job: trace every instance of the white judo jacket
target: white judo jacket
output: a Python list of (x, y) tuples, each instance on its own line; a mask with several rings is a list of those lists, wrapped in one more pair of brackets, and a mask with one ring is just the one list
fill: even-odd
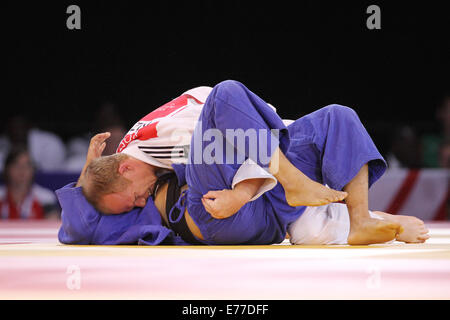
[[(188, 160), (188, 153), (192, 135), (204, 104), (212, 89), (211, 87), (202, 86), (186, 91), (183, 94), (153, 111), (138, 121), (129, 131), (122, 140), (118, 147), (117, 152), (122, 152), (149, 164), (159, 167), (168, 169), (172, 169), (172, 164), (186, 164)], [(276, 186), (277, 179), (248, 158), (241, 166), (236, 173), (232, 183), (232, 188), (240, 182), (247, 179), (260, 178), (266, 179), (266, 181), (251, 200), (255, 199), (265, 192)]]

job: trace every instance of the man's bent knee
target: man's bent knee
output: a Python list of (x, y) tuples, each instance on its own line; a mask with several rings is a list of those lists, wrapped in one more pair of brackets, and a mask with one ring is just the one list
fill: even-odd
[(215, 92), (215, 97), (221, 99), (221, 100), (226, 102), (230, 102), (230, 98), (235, 97), (241, 94), (245, 91), (246, 87), (241, 83), (235, 80), (225, 80), (216, 85), (213, 90), (217, 92)]
[(326, 108), (331, 112), (339, 115), (344, 114), (342, 115), (351, 114), (353, 115), (356, 114), (355, 110), (349, 107), (337, 104), (331, 104), (333, 105), (328, 105)]
[(241, 91), (245, 90), (245, 86), (239, 82), (234, 80), (225, 80), (215, 85), (213, 89), (208, 98), (207, 103), (205, 103), (202, 113), (207, 117), (214, 117), (217, 108), (219, 108), (221, 113), (235, 112), (235, 110), (229, 110), (228, 105), (234, 105), (233, 100), (239, 95)]
[(358, 115), (357, 114), (354, 109), (351, 108), (346, 106), (335, 104), (334, 104), (326, 107), (325, 107), (328, 111), (332, 117), (338, 118), (341, 119), (354, 119), (355, 117), (359, 119)]

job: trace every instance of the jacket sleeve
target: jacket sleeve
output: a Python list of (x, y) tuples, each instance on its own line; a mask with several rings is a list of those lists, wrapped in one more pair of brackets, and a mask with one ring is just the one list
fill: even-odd
[(56, 194), (62, 210), (61, 215), (62, 224), (58, 233), (58, 238), (61, 243), (68, 244), (90, 244), (97, 226), (101, 217), (101, 213), (94, 209), (93, 205), (90, 205), (83, 195), (80, 187), (75, 187), (75, 182), (73, 182), (56, 191)]

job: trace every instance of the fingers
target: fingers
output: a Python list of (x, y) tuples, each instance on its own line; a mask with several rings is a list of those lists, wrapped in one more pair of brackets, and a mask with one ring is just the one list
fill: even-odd
[(228, 215), (227, 215), (221, 212), (222, 211), (218, 208), (216, 203), (215, 200), (208, 199), (204, 198), (201, 198), (202, 202), (207, 212), (210, 213), (213, 218), (218, 219), (224, 219), (228, 217), (230, 216)]
[(203, 205), (204, 205), (205, 208), (210, 214), (212, 210), (213, 212), (212, 207), (210, 203), (211, 200), (203, 198), (201, 200)]
[(105, 142), (105, 140), (109, 138), (111, 134), (108, 132), (104, 132), (106, 133), (101, 133), (97, 134), (91, 138), (90, 143), (90, 147), (96, 147), (98, 148), (101, 144)]
[(214, 207), (214, 200), (206, 199), (207, 198), (202, 198), (201, 200), (207, 212), (211, 214), (211, 216), (217, 219), (221, 219), (223, 217), (220, 217)]
[(95, 135), (92, 139), (108, 138), (111, 134), (110, 132), (102, 132), (104, 133), (99, 133)]
[(203, 194), (203, 198), (210, 199), (214, 199), (220, 196), (220, 191), (210, 191), (204, 195)]
[(221, 216), (219, 211), (217, 208), (217, 201), (215, 201), (219, 195), (219, 191), (212, 191), (214, 190), (207, 192), (201, 199), (204, 206), (207, 212), (211, 214), (211, 216), (217, 219), (222, 219), (225, 218)]
[(102, 142), (102, 143), (99, 148), (99, 152), (101, 155), (104, 150), (106, 146), (106, 142)]
[(109, 132), (105, 132), (103, 133), (99, 133), (92, 137), (90, 143), (93, 144), (98, 144), (102, 143), (107, 139), (110, 137), (111, 133)]
[(90, 162), (95, 159), (99, 157), (100, 157), (106, 146), (106, 144), (105, 140), (109, 138), (111, 136), (110, 132), (103, 132), (105, 133), (101, 133), (97, 134), (91, 138), (86, 159), (86, 165), (89, 165)]

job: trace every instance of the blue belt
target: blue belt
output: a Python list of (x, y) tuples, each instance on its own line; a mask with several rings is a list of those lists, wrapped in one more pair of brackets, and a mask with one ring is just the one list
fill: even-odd
[(181, 189), (178, 185), (178, 181), (177, 177), (174, 173), (173, 176), (168, 179), (168, 186), (166, 200), (166, 212), (170, 228), (185, 241), (191, 244), (200, 245), (204, 244), (197, 240), (190, 230), (187, 224), (185, 215), (184, 214), (186, 206), (186, 193), (184, 190), (181, 194)]

